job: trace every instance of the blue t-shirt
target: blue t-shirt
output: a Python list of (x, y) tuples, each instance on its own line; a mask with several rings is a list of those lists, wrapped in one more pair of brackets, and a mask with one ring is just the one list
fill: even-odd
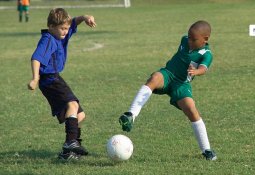
[(38, 43), (37, 47), (34, 52), (31, 59), (36, 60), (40, 62), (40, 68), (39, 73), (40, 75), (45, 74), (59, 73), (63, 70), (66, 62), (67, 56), (67, 50), (68, 42), (72, 34), (76, 33), (77, 29), (77, 25), (75, 23), (75, 18), (74, 18), (70, 27), (68, 33), (64, 39), (58, 39), (54, 36), (47, 31), (49, 30), (42, 30), (41, 34), (42, 34), (41, 38)]

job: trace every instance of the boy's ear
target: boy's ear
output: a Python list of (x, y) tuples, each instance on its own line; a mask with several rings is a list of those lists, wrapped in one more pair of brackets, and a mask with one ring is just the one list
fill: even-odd
[(209, 38), (209, 36), (204, 36), (205, 43), (206, 42), (208, 42)]
[(53, 29), (55, 26), (52, 24), (51, 23), (48, 27), (49, 29)]

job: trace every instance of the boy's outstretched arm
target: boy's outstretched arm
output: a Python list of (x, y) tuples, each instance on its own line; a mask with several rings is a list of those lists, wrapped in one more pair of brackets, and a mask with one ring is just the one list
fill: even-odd
[(88, 26), (92, 27), (96, 27), (96, 25), (94, 17), (89, 15), (85, 15), (81, 16), (75, 17), (75, 21), (77, 26), (83, 22), (84, 21)]
[(39, 74), (40, 62), (36, 60), (32, 60), (31, 62), (32, 74), (33, 78), (32, 79), (28, 84), (28, 89), (31, 90), (35, 90), (38, 85), (39, 78), (40, 78)]

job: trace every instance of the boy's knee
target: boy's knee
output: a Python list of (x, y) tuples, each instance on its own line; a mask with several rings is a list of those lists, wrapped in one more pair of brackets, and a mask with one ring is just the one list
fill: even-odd
[(81, 121), (85, 120), (86, 117), (84, 112), (80, 112), (80, 114), (79, 112), (77, 116), (78, 120), (78, 123), (83, 122)]
[(154, 72), (148, 80), (147, 79), (146, 85), (148, 86), (153, 90), (158, 88), (162, 88), (164, 84), (164, 80), (163, 75), (159, 72)]
[(201, 119), (200, 115), (197, 109), (195, 107), (193, 108), (186, 108), (182, 109), (183, 111), (189, 119), (192, 123), (193, 122), (197, 121)]
[(150, 76), (151, 81), (157, 81), (161, 79), (162, 79), (163, 76), (162, 75), (160, 72), (154, 72), (151, 76), (151, 78)]
[(68, 109), (72, 109), (73, 110), (78, 111), (79, 105), (77, 102), (78, 101), (71, 101), (70, 103), (69, 101), (67, 105)]
[(189, 119), (192, 122), (199, 120), (201, 118), (198, 110), (197, 109), (195, 105), (195, 103), (193, 99), (189, 97), (183, 99), (178, 101), (177, 103), (178, 105), (184, 113)]

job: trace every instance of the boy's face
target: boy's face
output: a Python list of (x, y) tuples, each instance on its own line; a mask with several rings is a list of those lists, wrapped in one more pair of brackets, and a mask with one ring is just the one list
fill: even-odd
[(198, 31), (197, 31), (190, 29), (188, 33), (188, 39), (189, 49), (191, 50), (198, 49), (202, 47), (208, 42), (209, 36), (204, 36)]
[(53, 35), (59, 39), (64, 39), (67, 34), (69, 30), (70, 26), (68, 23), (66, 23), (61, 25), (55, 26), (50, 25), (49, 28), (49, 32)]

